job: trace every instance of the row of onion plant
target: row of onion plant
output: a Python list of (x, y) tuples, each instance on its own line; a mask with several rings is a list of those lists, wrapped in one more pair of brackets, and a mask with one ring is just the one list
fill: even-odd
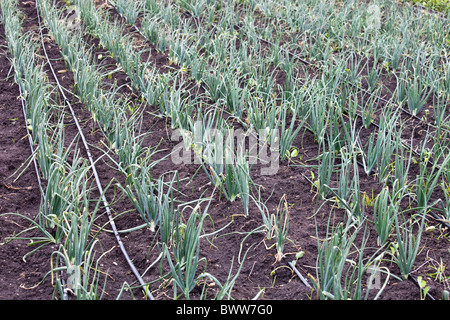
[[(375, 150), (371, 148), (374, 146), (374, 142), (373, 137), (369, 142), (369, 148), (371, 152), (368, 155), (368, 159), (372, 159), (375, 161), (381, 161), (384, 173), (380, 176), (380, 180), (386, 178), (386, 170), (390, 163), (394, 148), (398, 150), (401, 148), (399, 143), (400, 139), (398, 134), (390, 130), (394, 129), (391, 122), (388, 127), (382, 131), (377, 141), (377, 145)], [(332, 163), (331, 161), (326, 161), (324, 165), (318, 168), (323, 168), (323, 172), (328, 175), (329, 169)], [(380, 152), (381, 146), (389, 148), (386, 149), (391, 151), (386, 155)], [(395, 170), (396, 175), (404, 177), (406, 176), (405, 172), (400, 172), (400, 170)], [(411, 253), (410, 257), (414, 257), (414, 250), (417, 250), (417, 242), (412, 247), (413, 251)], [(421, 182), (417, 181), (417, 184), (419, 188), (423, 187)], [(399, 258), (398, 262), (401, 264), (406, 260)], [(405, 243), (401, 241), (401, 237), (399, 235), (399, 242), (403, 244)], [(346, 187), (347, 183), (343, 183), (342, 186)], [(403, 257), (405, 250), (404, 249), (401, 254)], [(436, 180), (427, 180), (431, 183)], [(409, 109), (413, 111), (417, 109), (413, 108)], [(440, 175), (434, 175), (433, 177), (435, 178)], [(330, 153), (326, 152), (323, 154), (326, 155)], [(421, 228), (419, 231), (419, 240), (420, 238), (420, 232)], [(403, 271), (403, 275), (408, 273)], [(316, 132), (321, 132), (321, 130), (317, 130)], [(384, 156), (380, 159), (381, 154)], [(386, 137), (386, 133), (390, 134)], [(386, 126), (389, 123), (385, 122)], [(389, 144), (385, 145), (387, 141)], [(391, 139), (395, 136), (394, 140)], [(414, 99), (410, 99), (411, 102)], [(419, 208), (423, 208), (421, 205)], [(359, 194), (360, 192), (355, 193)], [(358, 185), (356, 182), (356, 186)]]
[[(55, 278), (55, 294), (64, 300), (70, 291), (79, 299), (95, 299), (101, 297), (95, 255), (96, 237), (91, 234), (91, 228), (99, 207), (99, 202), (91, 198), (92, 187), (89, 182), (91, 179), (90, 168), (85, 159), (81, 158), (76, 142), (77, 138), (71, 142), (67, 142), (64, 135), (65, 126), (63, 110), (50, 98), (53, 87), (44, 71), (44, 64), (38, 57), (39, 45), (31, 31), (24, 34), (20, 18), (22, 14), (16, 1), (2, 1), (1, 6), (2, 21), (5, 27), (15, 81), (19, 86), (26, 104), (26, 121), (36, 147), (36, 153), (32, 156), (37, 158), (41, 174), (46, 186), (43, 194), (38, 217), (34, 220), (24, 217), (32, 225), (11, 239), (27, 239), (28, 232), (34, 229), (41, 230), (41, 236), (32, 236), (31, 242), (38, 247), (26, 255), (32, 254), (47, 244), (54, 244), (57, 248), (49, 258), (52, 267), (42, 281), (48, 276)], [(66, 271), (67, 277), (58, 276), (61, 271)]]
[[(223, 41), (226, 37), (231, 38), (230, 34), (225, 34), (222, 39), (220, 36), (213, 39), (216, 41), (206, 42), (213, 44), (208, 48), (212, 48), (214, 54), (211, 54), (211, 58), (216, 59), (216, 64), (212, 62), (211, 66), (220, 67), (223, 62), (227, 62), (227, 56), (233, 54), (231, 48), (229, 51), (225, 50), (223, 46), (220, 46), (220, 41)], [(319, 138), (318, 141), (324, 141), (326, 136), (325, 131), (329, 126), (331, 122), (328, 121), (334, 121), (335, 117), (330, 117), (325, 123), (323, 116), (327, 109), (328, 104), (324, 103), (321, 108), (316, 110), (323, 112), (318, 114), (314, 114), (314, 118), (310, 118), (313, 122), (316, 134)], [(218, 73), (213, 73), (212, 77), (207, 78), (206, 83), (210, 93), (214, 101), (221, 101), (224, 96), (223, 91), (228, 87), (228, 83), (221, 80), (222, 77), (217, 77)], [(331, 89), (332, 93), (337, 86), (339, 84), (336, 71), (335, 66), (330, 64), (325, 75), (330, 78), (322, 78), (319, 84), (323, 86), (318, 90), (312, 96), (316, 97), (318, 93), (320, 93), (327, 97), (329, 96), (327, 89)], [(360, 194), (358, 176), (357, 170), (354, 177), (354, 182), (352, 182), (352, 188), (354, 189), (353, 198), (353, 206), (349, 208), (352, 213), (357, 213), (358, 216), (362, 216), (362, 211), (364, 208), (364, 203), (360, 203)], [(323, 173), (319, 175), (319, 181), (322, 190), (326, 191), (326, 182), (325, 178), (329, 173), (330, 164), (334, 163), (332, 156), (334, 154), (330, 152), (322, 153), (321, 157), (329, 155), (323, 159), (327, 161), (322, 162), (318, 168), (320, 173), (321, 167)], [(351, 155), (354, 152), (358, 152), (357, 148), (354, 149), (355, 141), (357, 145), (354, 125), (353, 127), (351, 123), (350, 126), (345, 127), (346, 131), (343, 135), (347, 141), (347, 145), (351, 148)], [(380, 137), (377, 141), (378, 147), (377, 151), (381, 150), (381, 145), (389, 141), (388, 150), (393, 150), (392, 143), (396, 141), (398, 143), (398, 139), (392, 140), (390, 135), (386, 141), (386, 136), (380, 135)], [(254, 124), (260, 124), (260, 120), (264, 120), (262, 110), (254, 110), (258, 112), (249, 112), (251, 119), (256, 121), (251, 122)], [(367, 163), (375, 163), (380, 154), (379, 152), (371, 153), (367, 157)], [(188, 8), (194, 16), (198, 16), (203, 11), (196, 8), (193, 1)], [(193, 52), (191, 51), (181, 51), (177, 53), (177, 57), (183, 57), (183, 59), (179, 58), (178, 62), (188, 61), (186, 52)], [(264, 83), (259, 82), (262, 86), (267, 85), (264, 87), (258, 87), (270, 90), (263, 93), (271, 92), (273, 89), (273, 83), (268, 82)], [(270, 94), (259, 95), (259, 97), (263, 102), (270, 104)], [(387, 154), (380, 162), (384, 164), (381, 172), (386, 170), (389, 157)], [(262, 66), (263, 76), (270, 76), (268, 73), (264, 73), (265, 67), (267, 68), (266, 61), (262, 61), (259, 65)], [(252, 25), (249, 17), (247, 23), (249, 22), (250, 29), (246, 30), (248, 35), (253, 33), (251, 31), (256, 28), (251, 28)], [(269, 112), (269, 119), (275, 120), (277, 112)], [(369, 148), (374, 143), (373, 139), (369, 141)], [(334, 136), (333, 139), (328, 139), (329, 143), (335, 141)], [(225, 72), (225, 68), (220, 68), (221, 72)], [(339, 194), (347, 194), (344, 190)], [(230, 64), (222, 64), (225, 66), (230, 67)], [(172, 22), (177, 19), (170, 19), (171, 24)], [(254, 64), (250, 64), (250, 66), (258, 65), (258, 63)], [(353, 161), (350, 161), (351, 165), (355, 165)], [(380, 178), (380, 179), (385, 177), (384, 173)], [(257, 90), (257, 95), (262, 91)], [(236, 61), (236, 59), (230, 59), (230, 61)], [(249, 63), (255, 63), (255, 59)], [(232, 68), (231, 68), (228, 70), (237, 70)], [(154, 31), (151, 35), (155, 36)], [(264, 77), (263, 81), (268, 80)], [(375, 161), (370, 162), (371, 158)], [(164, 11), (168, 13), (173, 11)], [(317, 104), (313, 104), (313, 106), (317, 106)], [(342, 186), (346, 186), (344, 182)], [(173, 18), (173, 15), (169, 16)], [(319, 46), (319, 43), (315, 44)], [(218, 181), (215, 178), (214, 181)], [(330, 116), (329, 110), (328, 115)], [(341, 64), (341, 69), (343, 68)]]

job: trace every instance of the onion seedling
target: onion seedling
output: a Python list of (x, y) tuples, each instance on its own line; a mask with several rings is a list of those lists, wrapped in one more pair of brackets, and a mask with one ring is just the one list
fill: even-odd
[[(281, 112), (281, 130), (279, 146), (280, 150), (281, 160), (284, 160), (289, 150), (292, 146), (294, 140), (302, 128), (304, 123), (307, 121), (307, 116), (301, 119), (297, 119), (297, 115), (295, 110), (294, 110), (289, 127), (287, 127), (287, 117), (288, 109), (284, 107)], [(299, 120), (300, 120), (300, 123), (295, 123)]]
[(447, 181), (445, 181), (441, 183), (441, 187), (444, 194), (444, 199), (439, 199), (440, 205), (441, 203), (441, 208), (440, 208), (444, 217), (446, 221), (450, 221), (450, 187)]
[(412, 151), (409, 151), (409, 156), (405, 158), (405, 151), (404, 145), (398, 142), (395, 148), (394, 159), (394, 174), (391, 178), (393, 187), (396, 192), (403, 188), (407, 186), (409, 175), (409, 171), (412, 160)]
[[(450, 159), (450, 155), (443, 155), (444, 157), (440, 163), (436, 161), (431, 162), (431, 158), (431, 151), (427, 151), (424, 144), (421, 151), (420, 171), (416, 179), (416, 196), (417, 204), (419, 211), (423, 208), (429, 207), (433, 206), (429, 202), (436, 186), (437, 186), (440, 178), (446, 172)], [(430, 162), (431, 164), (431, 168), (429, 168)]]
[[(321, 244), (317, 233), (317, 245), (318, 249), (317, 264), (317, 277), (318, 281), (315, 283), (320, 299), (339, 298), (339, 294), (341, 291), (341, 280), (343, 276), (345, 264), (349, 259), (350, 251), (357, 233), (356, 231), (349, 238), (348, 231), (351, 225), (347, 223), (346, 227), (341, 223), (330, 231), (330, 227), (328, 223), (326, 238)], [(316, 233), (318, 232), (316, 226)]]
[(289, 230), (289, 212), (287, 200), (285, 195), (283, 195), (278, 204), (277, 209), (276, 215), (274, 217), (274, 233), (276, 241), (276, 246), (277, 252), (275, 256), (277, 261), (281, 261), (284, 256), (284, 249), (285, 243), (287, 239), (287, 235)]
[(350, 174), (352, 162), (352, 155), (346, 152), (345, 148), (341, 148), (340, 152), (341, 154), (341, 161), (338, 180), (337, 191), (338, 200), (339, 198), (338, 205), (340, 207), (345, 207), (340, 203), (343, 201), (347, 203), (351, 194), (350, 181)]
[(182, 219), (181, 212), (176, 211), (177, 215), (174, 221), (174, 239), (172, 247), (173, 255), (173, 259), (170, 253), (167, 245), (163, 243), (163, 251), (169, 264), (170, 269), (170, 273), (174, 281), (173, 281), (175, 297), (176, 295), (176, 288), (179, 287), (186, 298), (190, 299), (190, 293), (194, 288), (199, 280), (204, 276), (203, 274), (197, 275), (197, 271), (199, 264), (204, 258), (199, 258), (200, 248), (201, 233), (203, 229), (203, 223), (207, 215), (207, 208), (201, 214), (200, 209), (197, 205), (191, 212), (186, 224), (182, 224)]

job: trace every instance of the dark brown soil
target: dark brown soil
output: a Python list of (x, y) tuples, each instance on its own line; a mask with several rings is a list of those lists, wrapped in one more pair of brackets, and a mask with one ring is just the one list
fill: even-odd
[[(41, 197), (33, 164), (29, 165), (17, 179), (17, 171), (27, 160), (31, 153), (27, 137), (18, 86), (13, 82), (11, 66), (6, 53), (0, 56), (0, 117), (1, 129), (0, 142), (0, 300), (45, 300), (53, 298), (54, 286), (48, 273), (51, 267), (51, 253), (58, 249), (50, 244), (23, 259), (34, 247), (28, 240), (5, 241), (30, 226), (29, 222), (18, 216), (5, 213), (18, 213), (34, 220), (38, 215)], [(316, 300), (316, 291), (307, 287), (285, 261), (276, 261), (274, 241), (268, 241), (262, 233), (251, 233), (262, 224), (261, 216), (255, 205), (251, 204), (248, 216), (242, 215), (241, 201), (228, 202), (216, 194), (209, 207), (208, 212), (211, 218), (205, 221), (205, 232), (209, 233), (228, 226), (214, 237), (204, 238), (201, 247), (201, 257), (206, 257), (207, 265), (199, 269), (213, 275), (222, 283), (226, 281), (231, 268), (234, 275), (242, 262), (242, 268), (232, 291), (232, 298), (246, 300), (255, 297), (264, 289), (259, 298), (271, 300)], [(280, 199), (285, 195), (290, 208), (289, 241), (286, 245), (287, 261), (294, 261), (296, 253), (303, 251), (304, 255), (297, 261), (296, 268), (307, 280), (311, 287), (316, 276), (317, 254), (317, 234), (321, 240), (326, 234), (330, 212), (336, 212), (336, 221), (342, 221), (343, 212), (334, 208), (331, 204), (319, 202), (310, 183), (304, 176), (311, 177), (308, 169), (283, 162), (275, 176), (264, 176), (259, 173), (260, 166), (256, 165), (252, 170), (252, 176), (255, 183), (263, 187), (262, 196), (271, 212), (275, 212)], [(427, 275), (435, 272), (435, 262), (450, 262), (446, 230), (431, 219), (428, 226), (436, 226), (423, 234), (421, 252), (417, 257), (412, 277), (423, 276), (431, 288), (428, 294), (436, 299), (441, 299), (443, 289), (447, 289), (445, 282), (439, 282)], [(99, 267), (107, 279), (103, 299), (116, 299), (125, 283), (136, 286), (136, 280), (111, 233), (100, 233), (99, 238), (101, 245), (99, 255), (103, 253)], [(169, 159), (159, 163), (153, 170), (153, 175), (157, 177), (169, 171), (176, 170), (183, 181), (179, 189), (185, 196), (179, 196), (183, 202), (199, 198), (203, 192), (211, 194), (212, 188), (206, 175), (197, 165), (174, 165)], [(145, 228), (122, 235), (122, 240), (137, 269), (142, 273), (158, 258), (159, 252), (152, 232)], [(151, 115), (153, 106), (149, 106), (144, 115), (144, 127), (152, 132), (145, 140), (146, 145), (153, 146), (160, 144), (159, 149), (167, 151), (179, 142), (170, 141), (169, 122)], [(387, 300), (420, 300), (420, 292), (413, 280), (401, 281), (391, 277), (379, 299)], [(146, 272), (144, 279), (149, 282), (152, 293), (157, 300), (173, 300), (172, 284), (155, 281), (169, 270), (167, 261), (161, 261)], [(91, 146), (99, 146), (99, 140), (106, 140), (93, 124), (88, 111), (75, 98), (70, 97), (74, 109), (83, 125), (84, 132)], [(116, 224), (120, 231), (140, 224), (140, 218), (125, 197), (112, 206), (115, 213), (129, 212), (117, 218)], [(305, 160), (317, 154), (317, 145), (309, 130), (300, 134), (294, 144), (301, 147), (299, 152)], [(108, 159), (104, 157), (97, 163), (97, 169), (104, 185), (114, 179), (123, 183), (124, 177), (110, 167)], [(37, 29), (35, 2), (20, 0), (20, 8), (25, 14), (24, 27), (28, 30)], [(57, 46), (47, 37), (46, 48), (55, 70), (64, 70), (65, 66)], [(380, 187), (376, 177), (361, 175), (361, 185), (368, 195), (379, 193)], [(70, 71), (58, 74), (62, 87), (73, 88), (73, 78)], [(141, 290), (136, 289), (123, 293), (122, 299), (145, 299)], [(375, 230), (370, 230), (366, 251), (373, 252), (377, 249)], [(163, 73), (167, 55), (159, 54), (152, 58)], [(395, 264), (388, 260), (383, 263), (398, 278), (400, 274)], [(124, 84), (129, 81), (125, 74), (117, 72), (114, 76), (118, 83)], [(199, 285), (192, 293), (191, 298), (199, 299), (204, 285)], [(208, 297), (213, 297), (218, 290), (212, 283), (208, 283)], [(73, 125), (68, 127), (67, 138), (70, 142), (76, 133)], [(0, 46), (6, 46), (3, 26), (0, 26)], [(91, 148), (96, 159), (108, 151)], [(107, 222), (106, 215), (99, 217), (97, 226)], [(106, 195), (110, 201), (118, 196), (111, 191)], [(123, 94), (133, 95), (131, 85)], [(362, 240), (362, 231), (355, 240), (358, 245)], [(368, 206), (366, 213), (370, 218), (372, 209)], [(40, 236), (37, 231), (31, 231), (32, 235)], [(242, 260), (243, 255), (248, 248), (247, 256)], [(115, 63), (111, 57), (107, 63)]]

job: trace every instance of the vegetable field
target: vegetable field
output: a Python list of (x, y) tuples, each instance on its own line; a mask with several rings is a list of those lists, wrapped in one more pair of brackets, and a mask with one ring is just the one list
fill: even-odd
[[(204, 299), (321, 300), (434, 300), (449, 299), (450, 229), (450, 26), (448, 12), (394, 0), (297, 0), (293, 1), (243, 0), (0, 0), (0, 179), (0, 299), (200, 300)], [(448, 6), (444, 0), (432, 8)]]

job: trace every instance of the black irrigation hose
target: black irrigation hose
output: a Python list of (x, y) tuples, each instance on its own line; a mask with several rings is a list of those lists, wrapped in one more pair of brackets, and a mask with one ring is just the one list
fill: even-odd
[(45, 46), (43, 35), (41, 22), (40, 15), (38, 7), (38, 0), (36, 0), (36, 8), (38, 20), (40, 35), (44, 54), (48, 62), (50, 68), (59, 90), (62, 96), (70, 111), (76, 125), (85, 148), (87, 153), (96, 182), (99, 191), (102, 196), (102, 200), (104, 204), (109, 220), (111, 226), (119, 246), (125, 258), (133, 272), (139, 282), (145, 289), (146, 294), (152, 301), (154, 298), (145, 282), (134, 265), (127, 252), (121, 239), (110, 210), (109, 205), (105, 196), (95, 165), (95, 163), (92, 157), (89, 147), (75, 113), (71, 105), (69, 100), (65, 94), (63, 89), (57, 77), (46, 51)]

